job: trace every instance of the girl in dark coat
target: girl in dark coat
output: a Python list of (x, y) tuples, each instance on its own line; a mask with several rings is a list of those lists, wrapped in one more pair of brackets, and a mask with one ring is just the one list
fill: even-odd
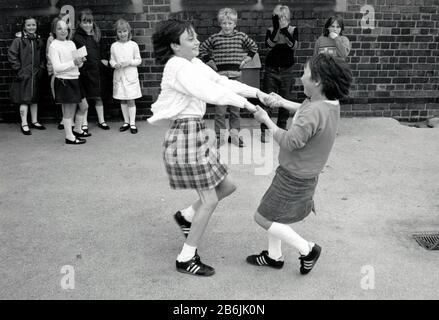
[[(80, 81), (81, 87), (84, 91), (85, 98), (80, 102), (88, 107), (87, 99), (91, 99), (95, 101), (95, 106), (98, 117), (98, 127), (104, 130), (110, 129), (104, 119), (104, 110), (101, 95), (102, 85), (100, 75), (100, 69), (103, 66), (108, 66), (108, 59), (101, 59), (101, 48), (100, 43), (101, 37), (101, 33), (99, 28), (95, 22), (91, 10), (87, 9), (80, 12), (79, 26), (72, 39), (78, 49), (85, 46), (88, 54), (85, 62), (83, 66), (80, 70)], [(83, 123), (82, 130), (88, 133), (88, 122), (87, 120), (88, 112), (87, 110)]]
[(23, 19), (22, 30), (17, 34), (17, 38), (14, 39), (8, 51), (8, 59), (15, 74), (11, 87), (11, 102), (20, 105), (21, 127), (23, 134), (27, 135), (31, 134), (27, 120), (29, 105), (31, 112), (31, 123), (30, 127), (40, 130), (45, 130), (46, 128), (38, 122), (37, 115), (39, 94), (38, 81), (40, 80), (45, 64), (44, 43), (36, 33), (37, 27), (37, 22), (35, 18), (31, 17), (27, 17)]

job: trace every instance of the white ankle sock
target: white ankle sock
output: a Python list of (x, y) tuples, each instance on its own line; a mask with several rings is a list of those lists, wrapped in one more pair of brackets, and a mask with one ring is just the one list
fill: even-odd
[(188, 208), (180, 210), (182, 214), (182, 215), (188, 222), (192, 222), (193, 218), (195, 214), (195, 210), (194, 210), (192, 205), (188, 207)]
[(308, 255), (310, 251), (310, 244), (293, 230), (292, 228), (287, 225), (279, 223), (273, 222), (269, 229), (268, 228), (268, 233), (280, 239), (293, 246), (299, 250), (300, 254), (304, 255)]
[(188, 261), (194, 257), (197, 248), (195, 247), (190, 246), (185, 243), (184, 243), (183, 247), (180, 253), (177, 257), (177, 261), (180, 262), (184, 262)]
[(268, 256), (272, 259), (276, 260), (280, 260), (282, 257), (281, 244), (281, 240), (278, 238), (268, 233)]

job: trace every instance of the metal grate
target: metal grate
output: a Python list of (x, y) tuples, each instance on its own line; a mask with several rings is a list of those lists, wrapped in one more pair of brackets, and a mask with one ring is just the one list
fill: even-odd
[(422, 232), (414, 234), (413, 235), (414, 239), (416, 240), (418, 244), (428, 250), (439, 250), (439, 232)]

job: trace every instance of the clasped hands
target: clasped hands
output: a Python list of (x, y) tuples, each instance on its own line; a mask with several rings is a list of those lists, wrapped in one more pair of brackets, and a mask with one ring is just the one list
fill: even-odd
[[(263, 92), (259, 90), (257, 93), (257, 97), (263, 104), (272, 108), (281, 107), (283, 98), (277, 94), (273, 92), (269, 94)], [(268, 114), (264, 109), (257, 105), (256, 106), (247, 101), (244, 107), (251, 112), (256, 120), (260, 122), (264, 122), (269, 118)]]

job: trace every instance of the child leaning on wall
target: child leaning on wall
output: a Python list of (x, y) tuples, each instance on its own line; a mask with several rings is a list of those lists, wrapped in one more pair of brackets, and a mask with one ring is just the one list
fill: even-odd
[(139, 48), (136, 42), (132, 41), (131, 27), (127, 21), (123, 19), (119, 19), (115, 24), (116, 34), (117, 41), (111, 45), (110, 54), (111, 52), (110, 63), (111, 67), (115, 68), (113, 79), (113, 99), (120, 100), (122, 115), (123, 113), (124, 123), (119, 130), (123, 132), (129, 129), (132, 134), (136, 134), (138, 131), (135, 123), (136, 115), (136, 110), (135, 99), (142, 97), (137, 67), (142, 61)]
[[(8, 59), (15, 74), (11, 87), (10, 95), (11, 103), (20, 104), (21, 130), (24, 135), (31, 135), (30, 127), (39, 130), (45, 130), (46, 128), (38, 122), (37, 116), (38, 114), (39, 86), (39, 81), (41, 78), (45, 64), (44, 44), (37, 32), (37, 20), (30, 16), (23, 18), (21, 31), (16, 34), (16, 36), (8, 50)], [(31, 123), (29, 126), (27, 121), (29, 107), (31, 112)]]
[(323, 33), (316, 41), (314, 49), (314, 54), (325, 53), (341, 58), (346, 59), (349, 54), (351, 48), (349, 39), (345, 36), (342, 35), (344, 29), (344, 25), (343, 20), (340, 16), (331, 16), (326, 21), (323, 29)]

